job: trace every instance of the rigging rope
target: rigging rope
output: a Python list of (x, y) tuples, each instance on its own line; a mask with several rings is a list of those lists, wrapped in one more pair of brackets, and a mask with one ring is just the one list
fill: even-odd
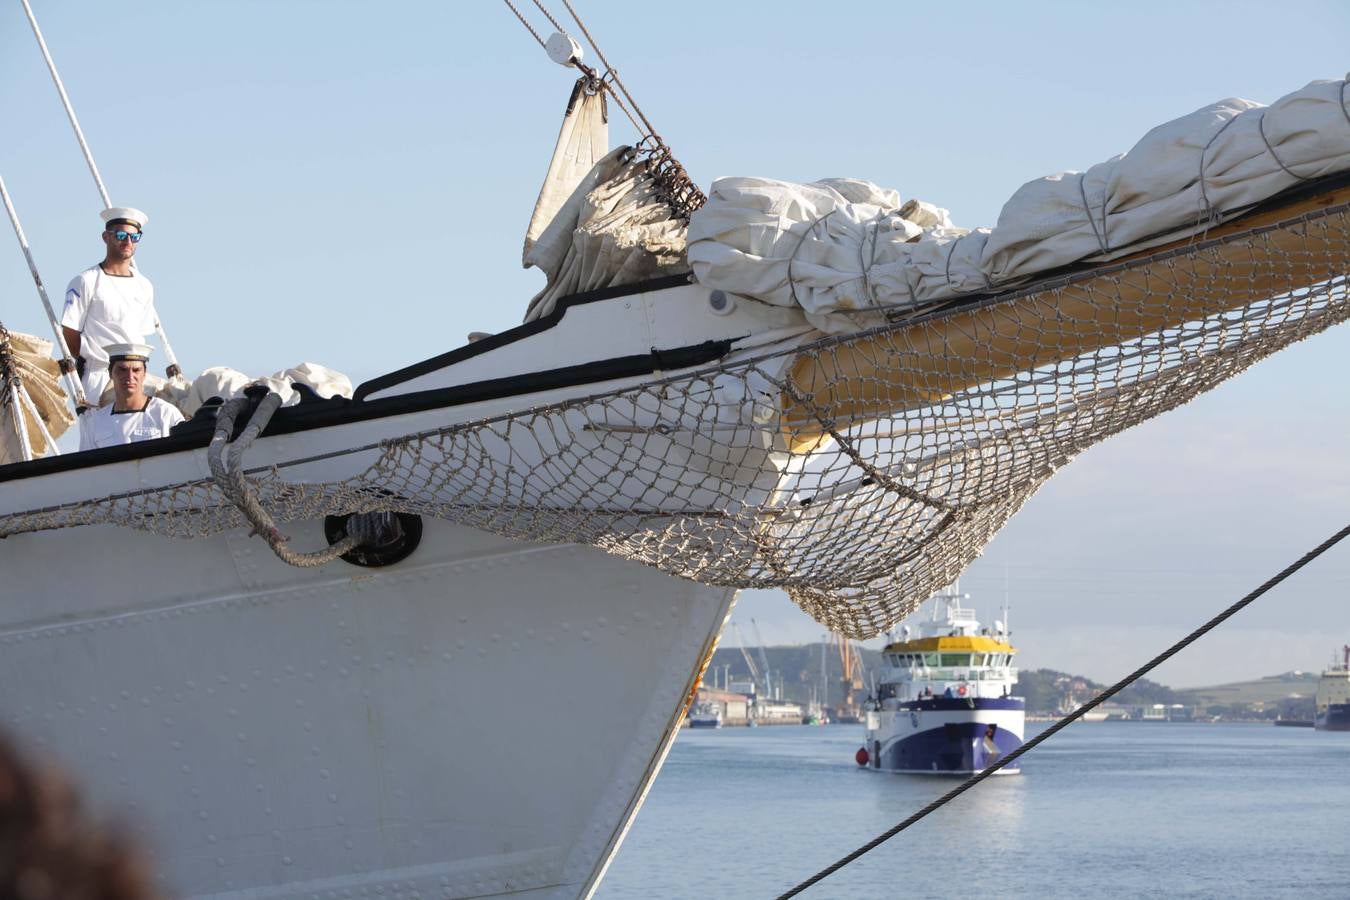
[(1023, 755), (1109, 699), (1225, 621), (1338, 543), (1350, 533), (1348, 524), (1309, 552), (1232, 605), (1152, 659), (1147, 663), (1016, 749), (976, 774), (881, 835), (778, 896), (775, 900), (785, 900), (802, 892), (890, 839)]
[[(630, 93), (569, 0), (562, 0), (605, 70), (604, 77), (578, 60), (573, 60), (570, 64), (584, 73), (600, 88), (606, 90), (642, 137), (636, 143), (637, 152), (650, 163), (653, 182), (659, 197), (679, 216), (687, 221), (691, 213), (706, 203), (706, 196), (692, 181), (669, 147), (655, 130)], [(547, 49), (547, 44), (511, 0), (502, 0), (541, 46)], [(540, 0), (532, 1), (560, 34), (567, 35), (566, 31)]]
[(549, 21), (558, 32), (565, 33), (565, 29), (560, 24), (557, 19), (553, 16), (540, 0), (533, 0), (534, 4), (539, 10)]
[(546, 43), (536, 30), (531, 26), (524, 16), (514, 4), (509, 0), (503, 0), (508, 7), (515, 15), (521, 23), (530, 33), (539, 44), (541, 48), (546, 48)]
[[(628, 108), (624, 101), (624, 97), (615, 92), (612, 87), (591, 68), (575, 60), (572, 65), (588, 76), (598, 89), (606, 90), (639, 134), (646, 134), (644, 127)], [(547, 43), (534, 28), (511, 0), (502, 0), (541, 47), (547, 50)], [(542, 4), (539, 0), (533, 0), (536, 6), (550, 22), (558, 33), (566, 35), (566, 31), (555, 18)]]

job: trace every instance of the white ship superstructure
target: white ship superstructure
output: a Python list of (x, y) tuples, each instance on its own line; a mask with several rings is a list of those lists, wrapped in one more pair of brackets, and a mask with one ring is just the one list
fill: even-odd
[[(1023, 744), (1025, 700), (1013, 694), (1018, 675), (1012, 661), (1017, 650), (1007, 640), (1006, 619), (996, 622), (992, 630), (981, 628), (973, 610), (961, 606), (962, 597), (954, 588), (934, 596), (930, 616), (920, 624), (918, 636), (911, 639), (905, 626), (905, 639), (885, 646), (876, 696), (867, 704), (864, 752), (858, 758), (874, 769), (911, 774), (967, 774), (978, 772)], [(1000, 774), (1018, 772), (1016, 763), (1000, 770)]]

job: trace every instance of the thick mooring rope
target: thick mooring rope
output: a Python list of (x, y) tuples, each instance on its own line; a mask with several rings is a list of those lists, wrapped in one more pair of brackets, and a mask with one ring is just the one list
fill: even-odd
[(251, 401), (246, 397), (229, 400), (218, 410), (216, 430), (208, 448), (208, 462), (216, 484), (224, 495), (237, 507), (253, 527), (253, 532), (263, 538), (279, 559), (292, 566), (310, 568), (328, 563), (353, 550), (363, 542), (364, 535), (348, 535), (324, 550), (308, 553), (292, 551), (288, 545), (289, 537), (280, 531), (274, 519), (259, 501), (243, 470), (243, 455), (263, 430), (282, 401), (277, 393), (269, 391), (258, 404), (247, 425), (237, 439), (231, 440), (235, 421), (238, 415), (249, 408)]
[(953, 789), (876, 838), (778, 896), (777, 900), (793, 897), (869, 852), (1022, 756), (1096, 707), (1100, 705), (1222, 623), (1325, 552), (1350, 534), (1350, 523), (1292, 564), (1135, 671), (1025, 743), (1020, 747), (966, 780)]

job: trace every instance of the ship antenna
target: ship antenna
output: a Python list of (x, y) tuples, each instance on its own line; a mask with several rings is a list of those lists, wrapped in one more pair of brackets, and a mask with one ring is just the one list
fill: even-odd
[(1009, 620), (1009, 576), (1008, 565), (1005, 561), (1004, 573), (1003, 623), (1005, 635), (1011, 636), (1011, 630)]

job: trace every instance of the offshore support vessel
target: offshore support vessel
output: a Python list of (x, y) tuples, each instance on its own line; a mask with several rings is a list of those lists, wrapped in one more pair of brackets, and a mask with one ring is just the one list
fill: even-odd
[[(904, 639), (886, 646), (876, 696), (868, 702), (866, 712), (866, 746), (858, 753), (858, 761), (875, 769), (899, 773), (962, 775), (979, 772), (1023, 744), (1025, 700), (1012, 694), (1018, 676), (1012, 660), (1017, 651), (1009, 642), (1005, 618), (994, 623), (993, 629), (981, 628), (973, 610), (961, 606), (962, 597), (954, 587), (933, 596), (930, 618), (919, 626), (919, 636), (910, 639), (908, 625), (903, 628)], [(1015, 763), (1000, 770), (1000, 774), (1020, 771)]]

